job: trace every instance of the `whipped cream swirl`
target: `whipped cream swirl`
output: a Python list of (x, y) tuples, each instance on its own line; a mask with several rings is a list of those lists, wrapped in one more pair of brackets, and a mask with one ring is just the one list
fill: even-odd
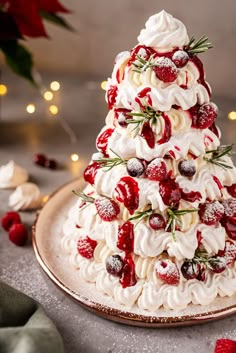
[(7, 164), (0, 167), (0, 188), (4, 189), (7, 188), (14, 188), (24, 183), (28, 180), (28, 172), (24, 169), (18, 165), (12, 160), (7, 163)]
[(138, 38), (138, 42), (144, 45), (153, 47), (157, 50), (161, 51), (166, 51), (176, 47), (182, 47), (188, 43), (189, 39), (186, 28), (182, 22), (174, 18), (174, 17), (163, 10), (159, 13), (154, 15), (149, 18), (145, 25), (145, 29), (142, 29)]
[(37, 185), (32, 183), (24, 183), (16, 188), (16, 190), (10, 195), (9, 200), (9, 206), (13, 209), (17, 211), (21, 210), (25, 210), (36, 209), (40, 207), (42, 203), (42, 196), (39, 189)]

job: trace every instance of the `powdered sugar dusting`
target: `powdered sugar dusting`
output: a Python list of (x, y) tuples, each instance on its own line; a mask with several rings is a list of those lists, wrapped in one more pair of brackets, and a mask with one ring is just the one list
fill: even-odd
[(226, 216), (231, 217), (235, 215), (236, 215), (236, 199), (231, 198), (226, 200), (223, 203), (224, 211)]

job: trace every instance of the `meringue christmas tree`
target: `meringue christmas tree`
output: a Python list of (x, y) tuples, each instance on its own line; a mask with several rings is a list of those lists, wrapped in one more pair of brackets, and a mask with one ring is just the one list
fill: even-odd
[(211, 88), (205, 80), (203, 65), (198, 55), (212, 47), (205, 35), (198, 40), (193, 37), (189, 39), (184, 24), (163, 11), (149, 19), (138, 37), (139, 44), (130, 51), (123, 52), (117, 56), (112, 76), (108, 82), (106, 95), (109, 109), (105, 126), (98, 136), (96, 145), (99, 152), (94, 154), (84, 173), (84, 180), (89, 183), (83, 191), (75, 191), (78, 197), (76, 205), (72, 207), (64, 227), (62, 246), (70, 256), (71, 262), (85, 281), (94, 282), (98, 291), (114, 298), (117, 303), (131, 306), (135, 304), (144, 309), (153, 311), (162, 306), (173, 309), (186, 307), (189, 303), (208, 304), (218, 296), (232, 296), (236, 291), (236, 170), (230, 157), (232, 145), (220, 146), (220, 132), (215, 123), (218, 108), (211, 101)]

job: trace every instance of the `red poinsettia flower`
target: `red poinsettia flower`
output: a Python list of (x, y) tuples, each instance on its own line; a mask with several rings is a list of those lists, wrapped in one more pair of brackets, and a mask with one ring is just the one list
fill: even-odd
[(51, 13), (57, 13), (59, 12), (66, 13), (70, 12), (57, 0), (0, 0), (0, 4), (4, 5), (4, 10), (8, 13), (12, 15), (18, 27), (20, 32), (23, 36), (34, 37), (42, 37), (40, 36), (48, 37), (40, 13), (40, 11)]

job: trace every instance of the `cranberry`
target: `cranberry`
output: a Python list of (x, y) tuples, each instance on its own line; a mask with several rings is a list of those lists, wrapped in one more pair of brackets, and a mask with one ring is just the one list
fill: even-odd
[(159, 188), (159, 192), (162, 198), (165, 205), (177, 206), (181, 198), (181, 190), (178, 183), (176, 183), (174, 179), (167, 179), (160, 181)]
[(128, 160), (126, 168), (129, 175), (133, 177), (139, 177), (143, 174), (145, 170), (145, 166), (142, 160), (137, 158), (130, 158), (132, 159)]
[(191, 262), (186, 261), (182, 264), (181, 268), (182, 276), (183, 274), (184, 278), (188, 280), (197, 278), (197, 277), (199, 274), (200, 268), (200, 264), (196, 264)]
[(195, 175), (196, 171), (196, 169), (195, 164), (193, 160), (181, 160), (178, 165), (178, 169), (180, 173), (182, 176), (191, 177)]
[(58, 168), (58, 164), (56, 160), (52, 159), (48, 159), (47, 161), (46, 159), (45, 166), (45, 167), (50, 169), (54, 170)]
[(202, 222), (208, 225), (213, 225), (220, 221), (222, 217), (224, 214), (224, 208), (222, 204), (217, 201), (215, 201), (211, 203), (200, 204), (199, 207), (199, 215)]
[(119, 276), (121, 275), (124, 265), (123, 261), (120, 255), (110, 255), (106, 260), (106, 269), (108, 273), (114, 276), (120, 277)]
[(177, 68), (181, 68), (185, 66), (189, 60), (189, 56), (188, 53), (182, 50), (179, 50), (175, 52), (172, 57), (172, 61), (173, 61)]
[(226, 268), (227, 264), (226, 259), (224, 257), (216, 256), (214, 257), (212, 257), (210, 262), (210, 266), (211, 268), (214, 273), (219, 273), (223, 272)]
[(155, 158), (155, 159), (151, 161), (146, 170), (146, 173), (149, 180), (159, 181), (163, 180), (167, 178), (167, 167), (165, 162), (164, 159), (160, 158)]
[(172, 60), (166, 57), (159, 57), (155, 62), (156, 66), (152, 67), (155, 72), (157, 77), (162, 81), (166, 83), (170, 83), (176, 80), (178, 74), (178, 70)]
[(149, 218), (149, 224), (152, 229), (157, 230), (164, 229), (166, 224), (164, 217), (162, 215), (155, 213), (153, 213)]
[(35, 154), (33, 158), (33, 162), (38, 165), (44, 167), (47, 160), (47, 157), (43, 154)]

